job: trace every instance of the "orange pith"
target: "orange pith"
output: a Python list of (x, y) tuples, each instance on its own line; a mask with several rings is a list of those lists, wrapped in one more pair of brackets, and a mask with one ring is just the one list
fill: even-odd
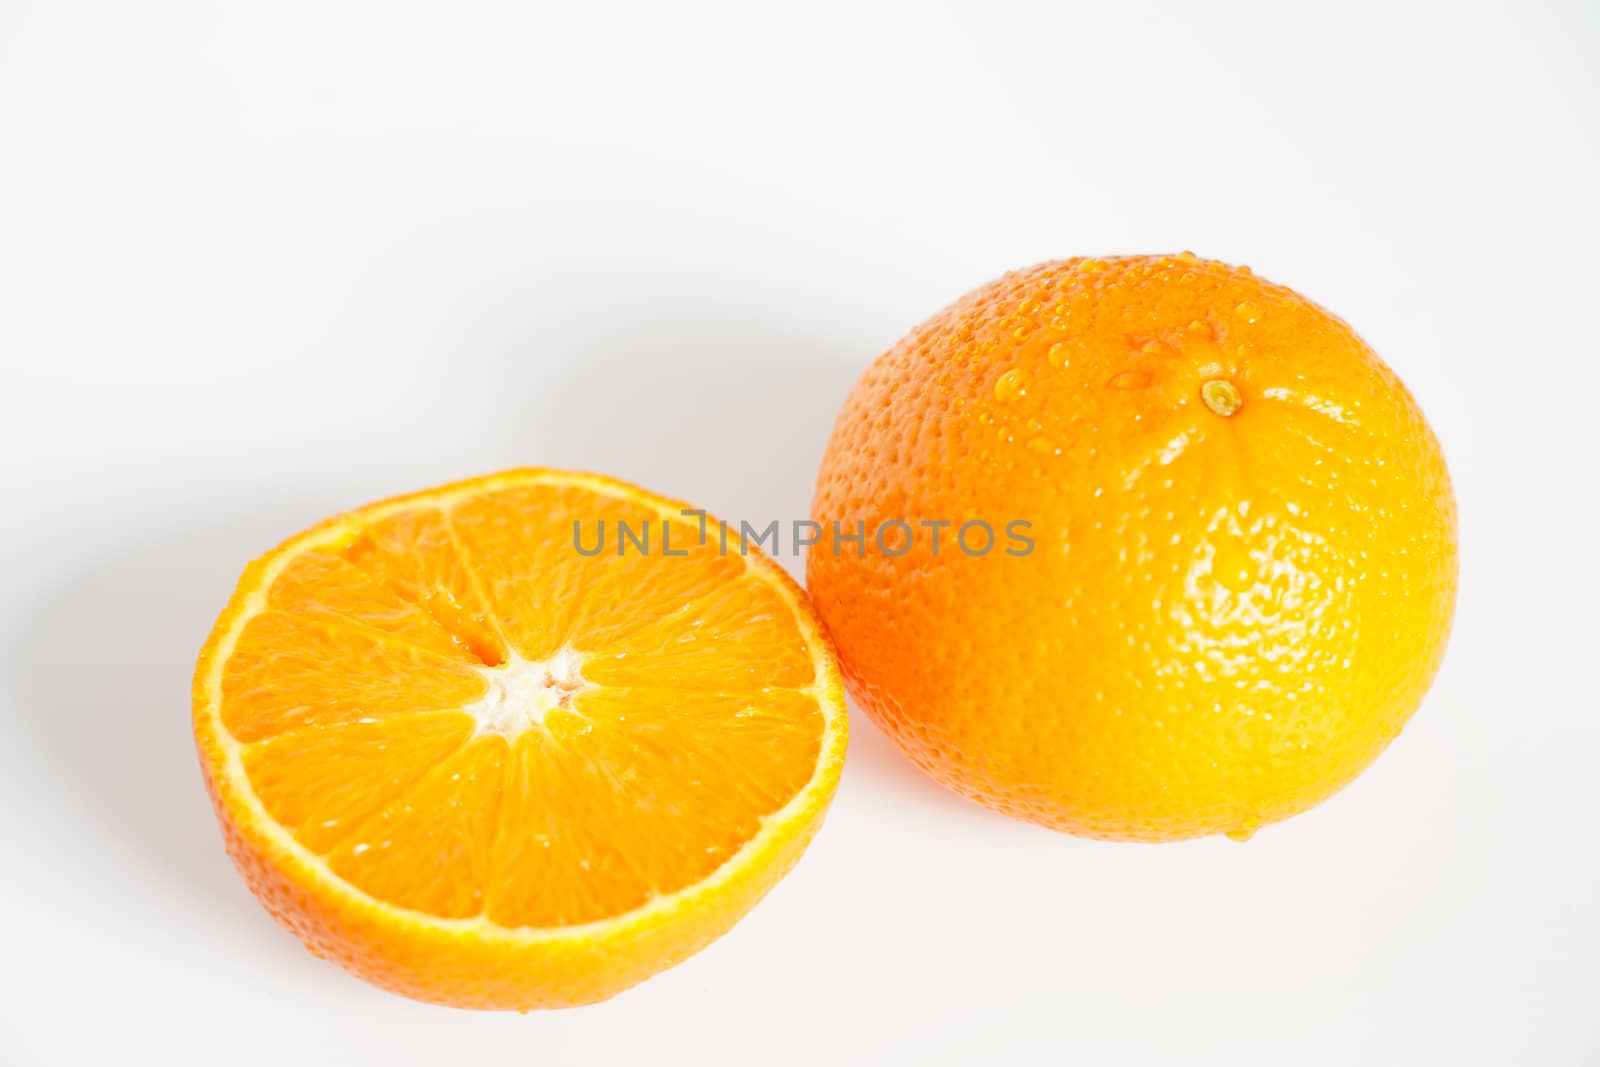
[[(231, 853), (266, 906), (316, 950), (375, 983), (421, 999), (475, 1007), (535, 1008), (600, 1000), (682, 959), (727, 929), (789, 868), (814, 832), (837, 780), (845, 737), (842, 692), (832, 655), (803, 596), (769, 559), (722, 551), (676, 503), (600, 476), (527, 469), (365, 507), (316, 526), (251, 566), (202, 654), (195, 682), (195, 728), (203, 765)], [(616, 551), (618, 522), (661, 538), (664, 522), (672, 526), (671, 552)], [(592, 556), (577, 550), (574, 522), (588, 542), (604, 522), (608, 549)]]
[(1063, 260), (1016, 272), (972, 292), (915, 330), (868, 369), (841, 411), (820, 474), (812, 517), (826, 529), (902, 521), (1030, 523), (1031, 553), (971, 556), (923, 535), (906, 554), (811, 549), (807, 584), (836, 644), (851, 693), (913, 761), (945, 785), (986, 805), (1069, 833), (1155, 842), (1224, 832), (1239, 837), (1310, 807), (1351, 780), (1392, 740), (1422, 698), (1442, 657), (1456, 589), (1456, 516), (1450, 482), (1438, 444), (1405, 387), (1347, 325), (1292, 291), (1237, 268), (1187, 255)]

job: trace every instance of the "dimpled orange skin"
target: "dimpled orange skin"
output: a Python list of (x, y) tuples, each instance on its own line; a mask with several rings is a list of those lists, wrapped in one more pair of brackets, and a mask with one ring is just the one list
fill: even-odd
[[(1313, 806), (1355, 778), (1397, 734), (1425, 694), (1444, 653), (1457, 578), (1456, 507), (1438, 443), (1402, 382), (1346, 324), (1294, 292), (1237, 268), (1187, 255), (1065, 260), (1018, 271), (972, 292), (916, 329), (869, 368), (842, 408), (822, 465), (812, 515), (828, 532), (808, 558), (808, 587), (837, 647), (850, 692), (914, 763), (949, 788), (1000, 811), (1074, 834), (1115, 840), (1168, 841), (1219, 833), (1240, 837)], [(902, 556), (880, 551), (870, 533), (893, 518), (912, 522), (916, 535)], [(950, 540), (961, 524), (979, 518), (995, 529), (995, 547), (971, 556)], [(832, 538), (835, 521), (849, 534), (865, 521), (869, 550)], [(1027, 520), (1032, 552), (1004, 532), (1010, 520)], [(923, 521), (949, 521), (936, 554)], [(970, 548), (982, 549), (982, 528), (969, 528)]]

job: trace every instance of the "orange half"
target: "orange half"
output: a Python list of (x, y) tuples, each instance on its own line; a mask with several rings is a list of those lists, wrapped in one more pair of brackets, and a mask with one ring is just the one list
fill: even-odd
[(802, 591), (760, 551), (724, 548), (687, 506), (598, 475), (528, 468), (370, 505), (319, 524), (250, 565), (202, 651), (194, 684), (194, 727), (203, 768), (230, 854), (263, 904), (313, 950), (379, 986), (420, 999), (467, 1007), (524, 1009), (582, 1004), (606, 998), (682, 960), (728, 930), (793, 865), (817, 828), (838, 780), (847, 737), (843, 693), (835, 658)]

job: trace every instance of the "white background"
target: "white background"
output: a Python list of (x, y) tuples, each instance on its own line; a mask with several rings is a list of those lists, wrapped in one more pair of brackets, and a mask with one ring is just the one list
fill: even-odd
[[(1575, 1064), (1600, 1062), (1600, 707), (1595, 684), (1600, 282), (1600, 10), (1594, 5), (994, 5), (582, 5), (8, 2), (0, 4), (0, 455), (4, 494), (0, 624), (0, 1064), (620, 1063)], [(388, 996), (311, 957), (257, 906), (225, 858), (200, 782), (187, 725), (192, 659), (246, 560), (324, 514), (396, 492), (527, 462), (599, 469), (752, 521), (803, 516), (832, 414), (862, 367), (925, 315), (1000, 272), (1049, 257), (1183, 249), (1240, 262), (1307, 293), (1350, 320), (1409, 382), (1446, 446), (1462, 508), (1462, 590), (1455, 635), (1440, 679), (1408, 731), (1360, 782), (1321, 808), (1240, 844), (1118, 846), (1070, 839), (984, 812), (929, 785), (859, 716), (842, 789), (820, 838), (794, 873), (730, 935), (688, 963), (603, 1006), (523, 1017), (456, 1012)]]

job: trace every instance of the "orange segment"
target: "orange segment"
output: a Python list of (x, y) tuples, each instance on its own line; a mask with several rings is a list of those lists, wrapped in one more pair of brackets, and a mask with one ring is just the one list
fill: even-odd
[(473, 660), (492, 665), (504, 662), (507, 652), (504, 640), (495, 626), (446, 513), (432, 508), (415, 508), (388, 515), (366, 526), (340, 550), (343, 558), (407, 602), (417, 605)]
[(319, 619), (374, 629), (448, 658), (466, 662), (479, 662), (434, 615), (424, 608), (416, 596), (409, 596), (370, 571), (363, 570), (337, 551), (319, 550), (306, 552), (292, 561), (269, 590), (269, 603), (275, 608), (309, 619)]
[(397, 715), (370, 721), (345, 724), (337, 728), (313, 727), (284, 733), (244, 749), (244, 769), (268, 813), (312, 851), (326, 852), (362, 819), (405, 790), (432, 767), (463, 747), (475, 728), (470, 716), (454, 712)]
[[(738, 556), (722, 554), (710, 538), (701, 543), (697, 526), (657, 516), (650, 526), (648, 552), (633, 552), (631, 540), (623, 554), (614, 552), (618, 534), (613, 524), (606, 525), (607, 549), (591, 561), (585, 576), (587, 593), (573, 619), (570, 640), (575, 648), (586, 651), (603, 650), (661, 620), (692, 608), (699, 597), (712, 590), (720, 598), (726, 585), (746, 574), (745, 562)], [(584, 531), (585, 546), (593, 548), (594, 524), (588, 523)]]
[(600, 684), (621, 686), (674, 686), (687, 688), (731, 690), (767, 686), (798, 687), (810, 685), (815, 676), (814, 656), (804, 637), (793, 625), (781, 595), (761, 578), (740, 579), (718, 590), (718, 595), (688, 601), (675, 611), (601, 647), (585, 668), (585, 676)]
[(664, 509), (576, 487), (545, 483), (465, 499), (453, 507), (449, 518), (467, 556), (504, 561), (483, 584), (495, 616), (522, 658), (544, 660), (566, 643), (584, 650), (599, 648), (681, 608), (696, 596), (744, 574), (743, 559), (720, 552), (712, 538), (701, 538), (698, 523), (684, 519), (679, 508)]
[(734, 695), (670, 690), (594, 689), (579, 695), (571, 713), (551, 715), (546, 732), (530, 732), (519, 738), (506, 785), (506, 800), (496, 851), (495, 891), (488, 902), (489, 918), (504, 926), (543, 926), (592, 921), (627, 910), (698, 881), (728, 859), (760, 829), (762, 819), (778, 810), (801, 789), (815, 767), (824, 724), (815, 697), (783, 689)]
[[(202, 655), (195, 686), (195, 735), (230, 850), (261, 899), (316, 950), (376, 983), (422, 999), (484, 1007), (539, 1007), (599, 1000), (683, 958), (728, 928), (786, 870), (815, 831), (837, 780), (845, 734), (842, 688), (831, 652), (801, 591), (767, 558), (724, 554), (675, 503), (598, 476), (534, 470), (507, 473), (361, 509), (309, 530), (251, 567)], [(617, 554), (618, 523), (634, 535)], [(608, 551), (591, 552), (603, 522)]]
[(572, 486), (540, 483), (467, 497), (454, 505), (449, 516), (467, 558), (478, 575), (495, 620), (517, 653), (527, 660), (543, 660), (554, 654), (569, 636), (573, 617), (584, 593), (583, 572), (595, 569), (595, 564), (575, 550), (572, 523), (594, 520), (626, 508), (626, 504)]
[(471, 669), (423, 649), (360, 627), (341, 624), (312, 615), (268, 609), (248, 620), (226, 664), (221, 678), (223, 724), (239, 743), (258, 741), (289, 729), (313, 725), (327, 726), (407, 712), (459, 707), (478, 697), (486, 688), (483, 678)]
[(352, 884), (385, 903), (445, 918), (460, 918), (479, 914), (488, 880), (490, 852), (496, 828), (508, 746), (502, 737), (479, 737), (448, 758), (430, 765), (420, 779), (356, 829), (328, 858), (329, 868)]

